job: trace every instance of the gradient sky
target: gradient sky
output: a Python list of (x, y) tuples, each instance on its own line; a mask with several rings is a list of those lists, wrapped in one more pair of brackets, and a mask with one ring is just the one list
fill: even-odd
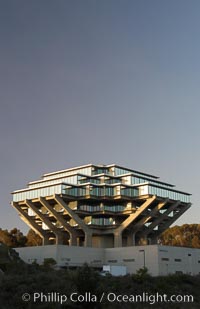
[(199, 195), (200, 173), (200, 66), (200, 1), (196, 0), (150, 0), (42, 0), (0, 0), (0, 155), (0, 228), (7, 229), (17, 227), (24, 231), (28, 230), (27, 226), (22, 222), (17, 213), (9, 204), (12, 198), (10, 194), (13, 190), (24, 188), (29, 181), (37, 180), (44, 173), (90, 163), (99, 164), (109, 164), (113, 163), (159, 176), (164, 181), (174, 183), (178, 189), (192, 194), (192, 207), (175, 224), (200, 223)]

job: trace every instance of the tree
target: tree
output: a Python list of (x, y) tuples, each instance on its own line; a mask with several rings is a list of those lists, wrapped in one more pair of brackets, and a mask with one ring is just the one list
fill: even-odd
[(143, 267), (143, 268), (138, 269), (135, 275), (134, 273), (132, 276), (133, 280), (135, 280), (139, 282), (141, 282), (151, 278), (151, 276), (148, 271), (148, 268), (147, 267)]
[(31, 229), (30, 229), (26, 237), (27, 239), (26, 246), (41, 246), (42, 244), (42, 238), (36, 233)]
[(24, 247), (27, 241), (26, 235), (25, 237), (22, 232), (16, 228), (15, 228), (11, 230), (10, 233), (11, 236), (15, 244), (15, 247)]
[(13, 245), (13, 240), (11, 236), (8, 231), (9, 230), (4, 230), (0, 229), (0, 242), (10, 247), (14, 246)]
[(170, 228), (163, 232), (160, 238), (162, 245), (180, 246), (198, 248), (200, 248), (200, 224), (185, 224), (181, 226), (175, 226)]
[(200, 240), (198, 236), (196, 235), (195, 235), (192, 240), (192, 247), (196, 248), (200, 248)]
[(26, 243), (27, 239), (26, 238), (21, 231), (16, 228), (15, 228), (8, 232), (8, 230), (4, 230), (0, 229), (0, 241), (9, 247), (24, 247)]
[[(73, 282), (76, 289), (79, 295), (83, 295), (88, 292), (97, 296), (98, 298), (99, 292), (99, 287), (100, 277), (99, 273), (98, 273), (86, 263), (83, 266), (78, 268), (73, 278)], [(94, 307), (94, 303), (90, 303), (83, 301), (85, 302), (81, 302), (81, 308), (92, 308), (98, 308), (98, 304), (95, 304), (95, 307)]]
[(56, 261), (52, 258), (45, 258), (43, 262), (43, 265), (48, 268), (50, 267), (51, 268), (56, 265)]

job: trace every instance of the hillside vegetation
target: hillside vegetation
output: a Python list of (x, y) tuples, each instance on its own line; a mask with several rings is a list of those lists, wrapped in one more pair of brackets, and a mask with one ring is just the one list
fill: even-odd
[(160, 238), (161, 242), (163, 245), (176, 246), (187, 247), (196, 248), (200, 248), (200, 224), (185, 224), (181, 226), (175, 226), (168, 229), (162, 234)]
[[(44, 265), (40, 266), (36, 264), (29, 265), (25, 264), (11, 264), (0, 279), (0, 301), (2, 309), (17, 309), (34, 308), (57, 309), (82, 308), (93, 309), (134, 308), (139, 309), (152, 308), (156, 309), (165, 308), (180, 309), (193, 308), (191, 309), (199, 308), (200, 302), (200, 296), (199, 292), (200, 286), (200, 276), (193, 277), (188, 275), (170, 275), (166, 277), (152, 277), (143, 269), (139, 270), (137, 274), (131, 275), (127, 275), (123, 277), (115, 277), (109, 276), (103, 277), (93, 269), (86, 265), (75, 270), (62, 269), (60, 270), (55, 270), (49, 265)], [(168, 300), (171, 295), (179, 296), (179, 301), (175, 302), (161, 302), (160, 297), (156, 303), (151, 299), (151, 305), (148, 300), (143, 302), (115, 301), (111, 301), (107, 298), (110, 293), (121, 297), (124, 296), (129, 298), (132, 295), (153, 295), (154, 298), (156, 293), (160, 295), (167, 295)], [(53, 292), (59, 295), (67, 295), (67, 300), (62, 305), (58, 302), (47, 302), (39, 300), (34, 302), (34, 292), (49, 295)], [(70, 298), (72, 294), (75, 295), (84, 295), (88, 294), (97, 296), (97, 302), (89, 302), (85, 299), (77, 302), (72, 302)], [(193, 302), (180, 302), (180, 296), (192, 294)], [(27, 301), (22, 300), (24, 293), (27, 297), (27, 292), (31, 299)], [(106, 295), (101, 303), (99, 303), (103, 292)]]
[(9, 231), (0, 229), (0, 243), (2, 243), (8, 246), (9, 247), (13, 248), (29, 246), (35, 246), (42, 245), (42, 241), (41, 237), (32, 230), (30, 229), (26, 236), (18, 229), (17, 228), (13, 228), (13, 229)]

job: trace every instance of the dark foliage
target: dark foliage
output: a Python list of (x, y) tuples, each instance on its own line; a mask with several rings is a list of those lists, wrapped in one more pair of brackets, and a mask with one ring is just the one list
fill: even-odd
[[(193, 277), (188, 275), (170, 275), (166, 277), (151, 277), (146, 270), (140, 270), (134, 275), (129, 275), (122, 277), (102, 277), (93, 269), (85, 265), (79, 269), (73, 270), (64, 269), (56, 270), (51, 267), (44, 267), (36, 264), (30, 265), (19, 263), (13, 263), (11, 267), (6, 270), (3, 276), (0, 277), (0, 301), (2, 309), (44, 308), (48, 309), (67, 308), (104, 308), (108, 309), (112, 308), (167, 308), (177, 309), (188, 308), (199, 308), (200, 302), (200, 297), (199, 293), (200, 285), (200, 276)], [(149, 295), (158, 293), (162, 295), (166, 294), (169, 296), (174, 294), (179, 295), (193, 295), (194, 299), (194, 303), (164, 303), (159, 302), (152, 305), (144, 302), (142, 303), (120, 302), (114, 301), (112, 302), (107, 300), (107, 295), (112, 292), (116, 295), (127, 295), (127, 296), (145, 293)], [(43, 303), (40, 298), (34, 302), (33, 295), (37, 292), (41, 292), (45, 295), (51, 295), (52, 292), (57, 295), (66, 295), (67, 301), (61, 305), (60, 303), (55, 301), (45, 302), (43, 296)], [(94, 295), (98, 298), (96, 302), (81, 301), (86, 295)], [(72, 302), (69, 297), (75, 292), (74, 300), (79, 295), (83, 295), (82, 299), (78, 302)], [(30, 293), (31, 299), (27, 302), (22, 300), (23, 293)], [(105, 293), (104, 298), (100, 304), (100, 299), (103, 292)]]

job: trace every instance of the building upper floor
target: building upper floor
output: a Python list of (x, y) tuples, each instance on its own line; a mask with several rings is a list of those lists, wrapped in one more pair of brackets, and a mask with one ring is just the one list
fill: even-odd
[(133, 198), (144, 195), (156, 195), (164, 198), (168, 198), (174, 200), (179, 200), (186, 203), (190, 203), (190, 194), (182, 191), (176, 190), (174, 185), (160, 181), (159, 177), (119, 166), (114, 164), (108, 165), (97, 165), (90, 164), (81, 166), (68, 169), (51, 173), (44, 174), (40, 180), (29, 182), (26, 189), (17, 190), (13, 192), (13, 201), (19, 202), (28, 199), (33, 199), (42, 196), (48, 196), (56, 194), (61, 194), (79, 198), (80, 197), (90, 196), (99, 197), (117, 197), (121, 196), (131, 198)]

